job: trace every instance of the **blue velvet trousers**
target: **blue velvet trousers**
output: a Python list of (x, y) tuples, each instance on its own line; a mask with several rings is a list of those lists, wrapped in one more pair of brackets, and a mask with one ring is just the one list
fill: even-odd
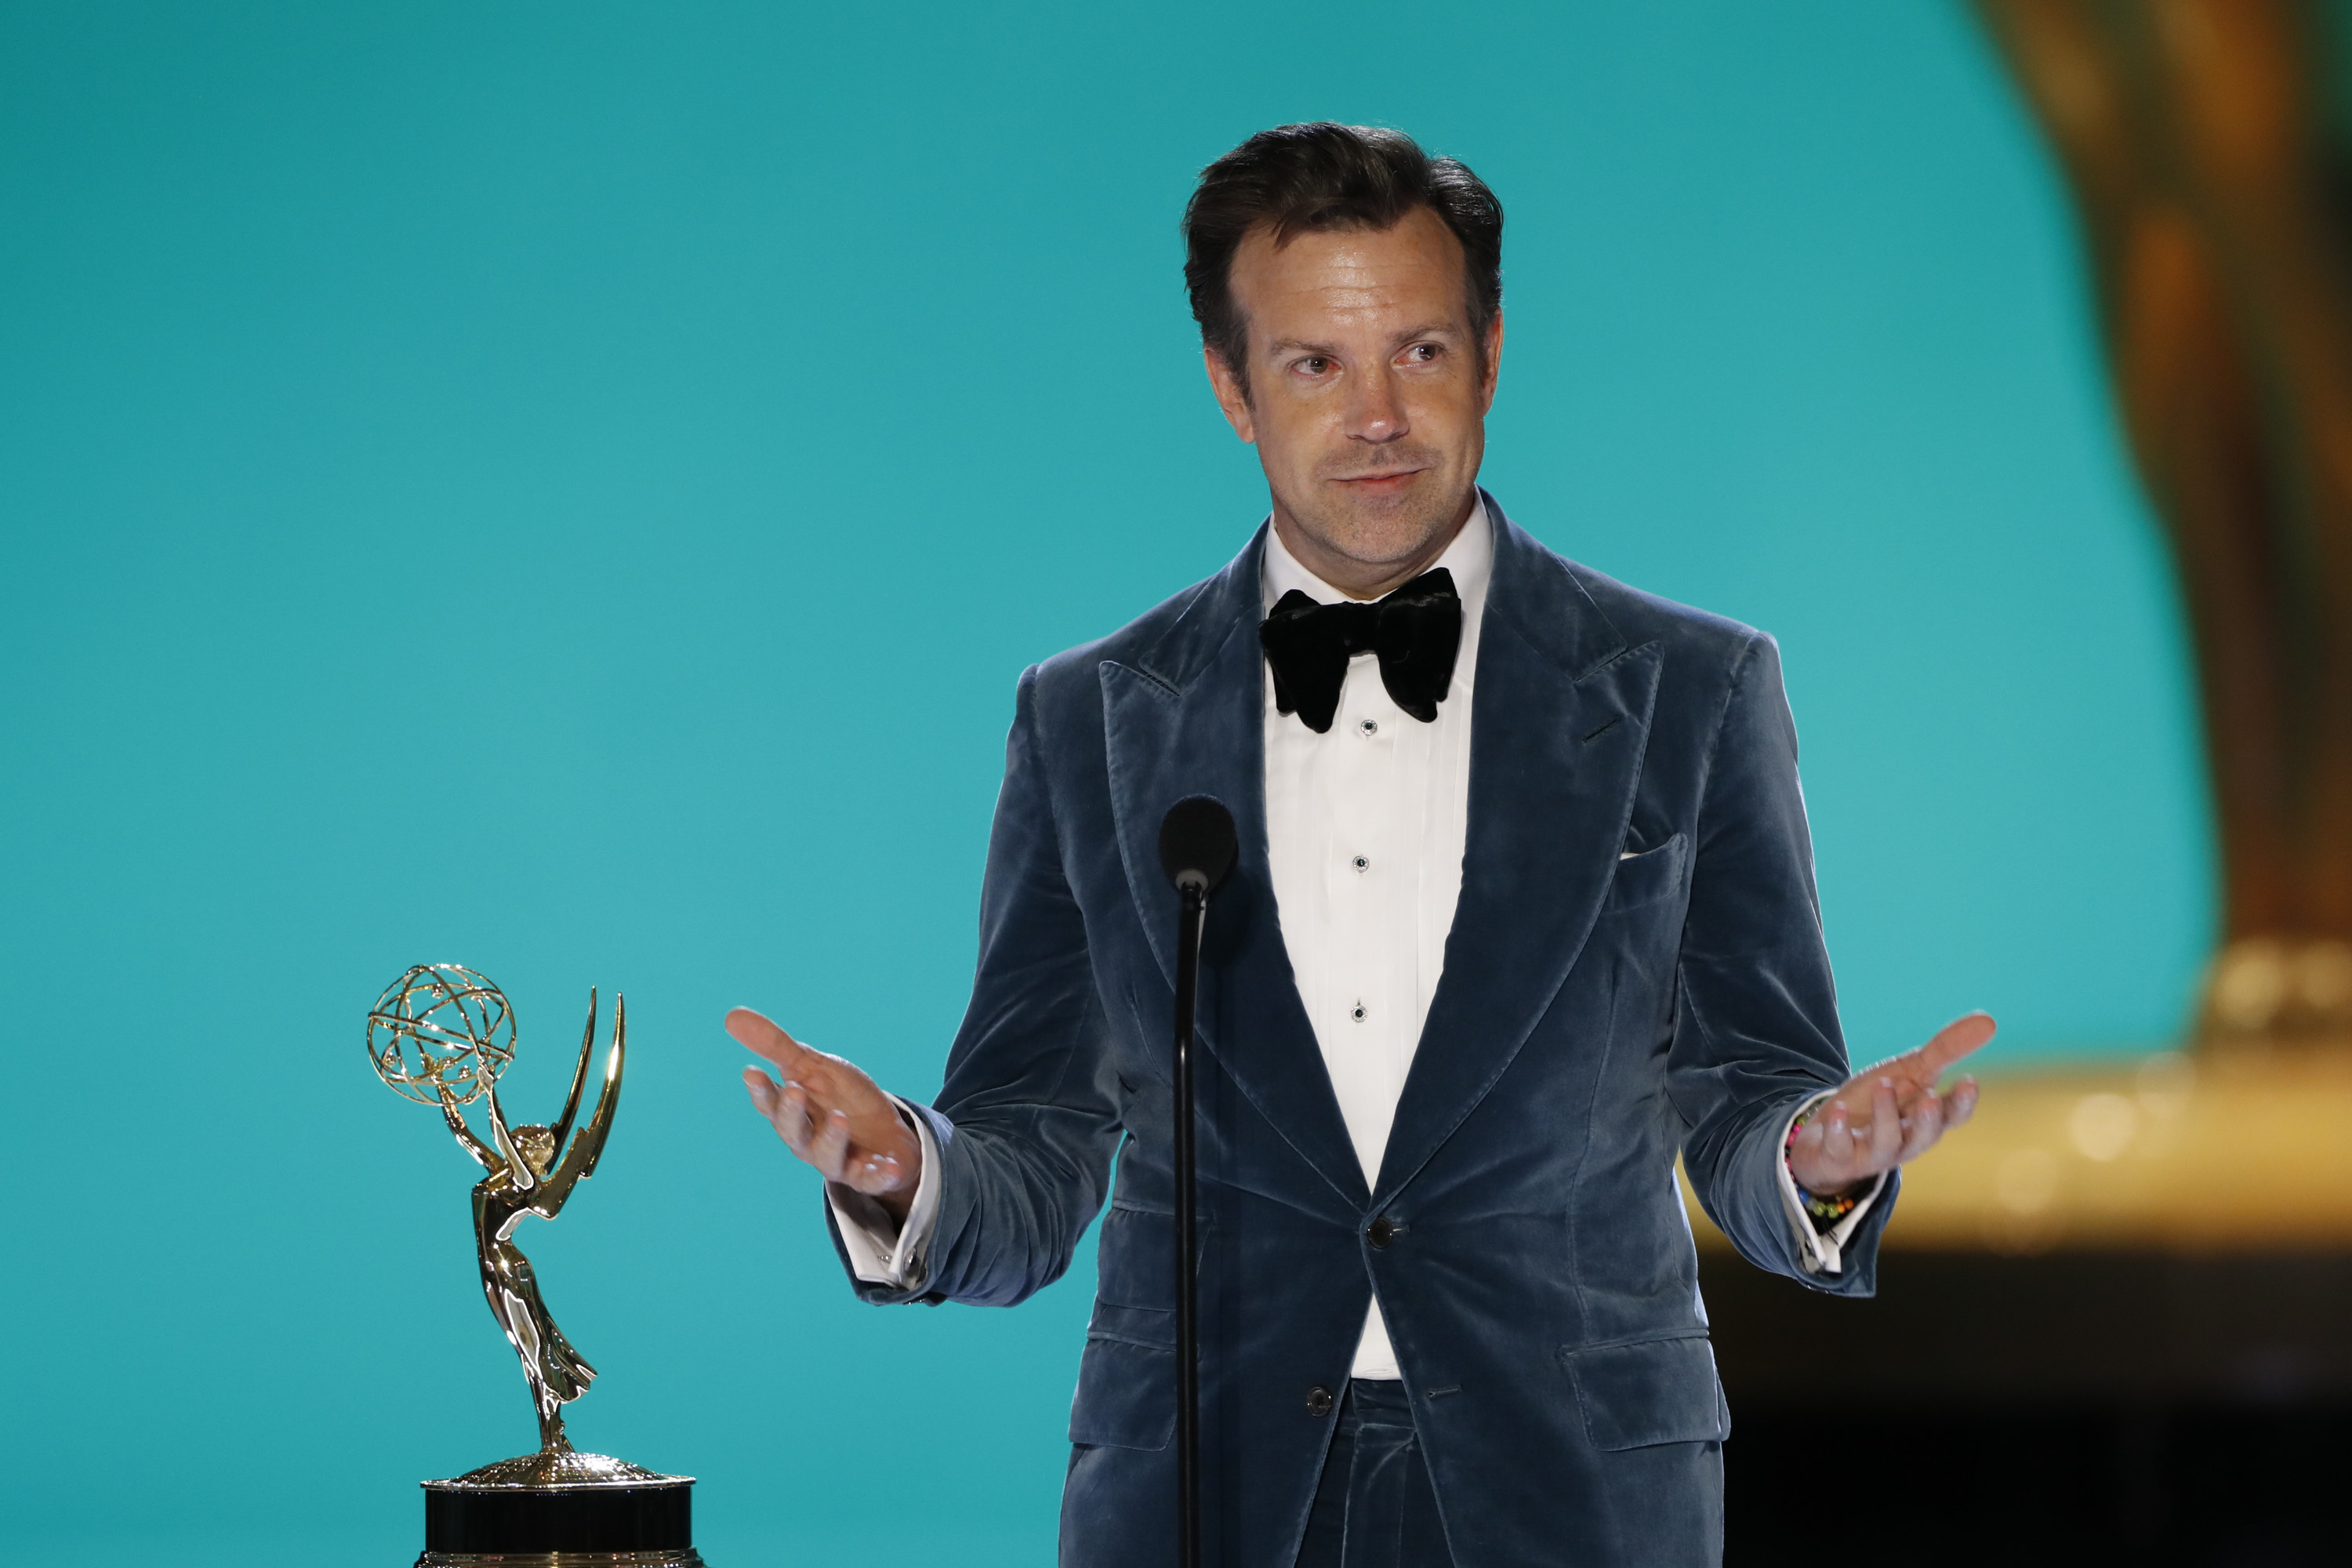
[(1355, 1380), (1349, 1384), (1310, 1514), (1297, 1568), (1452, 1568), (1430, 1476), (1418, 1443), (1402, 1382)]

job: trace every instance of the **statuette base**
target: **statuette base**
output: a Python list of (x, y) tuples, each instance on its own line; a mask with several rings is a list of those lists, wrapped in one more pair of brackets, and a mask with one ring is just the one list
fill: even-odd
[(458, 1478), (425, 1482), (425, 1541), (417, 1568), (698, 1568), (702, 1563), (691, 1545), (691, 1478), (665, 1475), (605, 1456), (564, 1450), (528, 1455), (486, 1466)]
[(694, 1548), (645, 1552), (572, 1552), (506, 1553), (452, 1553), (426, 1551), (418, 1558), (415, 1568), (707, 1568)]

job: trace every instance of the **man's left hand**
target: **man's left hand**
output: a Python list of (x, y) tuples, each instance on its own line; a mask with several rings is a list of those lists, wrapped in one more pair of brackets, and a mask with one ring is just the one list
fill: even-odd
[(1819, 1196), (1837, 1196), (1919, 1156), (1973, 1113), (1979, 1094), (1975, 1079), (1967, 1077), (1940, 1096), (1935, 1087), (1946, 1069), (1991, 1039), (1997, 1026), (1988, 1015), (1974, 1012), (1947, 1026), (1924, 1046), (1868, 1068), (1850, 1079), (1808, 1121), (1786, 1152), (1790, 1172), (1801, 1187)]

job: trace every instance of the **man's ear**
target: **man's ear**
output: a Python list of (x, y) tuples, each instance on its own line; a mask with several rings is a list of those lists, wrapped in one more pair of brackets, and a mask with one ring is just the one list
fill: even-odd
[(1484, 358), (1484, 374), (1481, 395), (1481, 416), (1489, 412), (1498, 386), (1500, 362), (1504, 340), (1504, 318), (1499, 309), (1486, 329)]
[(1246, 394), (1220, 353), (1214, 348), (1203, 347), (1203, 363), (1219, 406), (1238, 437), (1245, 443), (1255, 443), (1254, 421)]

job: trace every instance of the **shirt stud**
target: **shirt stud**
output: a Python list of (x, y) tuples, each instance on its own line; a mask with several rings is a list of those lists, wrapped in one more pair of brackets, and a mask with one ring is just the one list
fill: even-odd
[(1360, 855), (1353, 858), (1350, 863), (1359, 873), (1368, 870), (1370, 864), (1368, 858)]
[(1353, 1005), (1350, 1014), (1352, 1020), (1360, 1023), (1367, 1017), (1367, 1009), (1362, 1003), (1359, 1002)]
[(1370, 737), (1377, 734), (1380, 727), (1377, 720), (1367, 718), (1360, 721), (1359, 728), (1360, 731), (1363, 736)]

